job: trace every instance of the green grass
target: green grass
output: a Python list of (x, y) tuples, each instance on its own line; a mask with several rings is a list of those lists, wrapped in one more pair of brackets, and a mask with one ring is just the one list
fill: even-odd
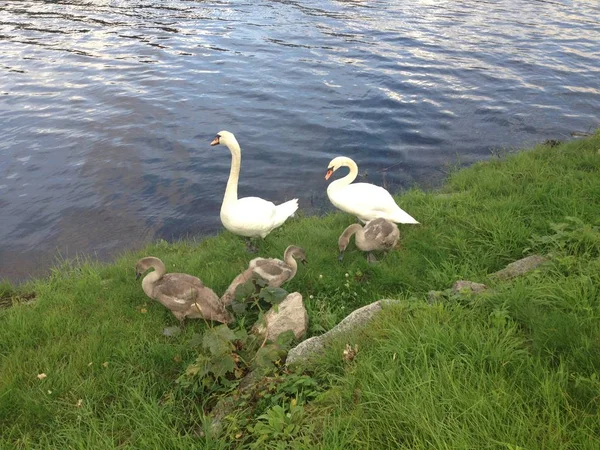
[[(411, 190), (397, 199), (423, 225), (401, 227), (401, 249), (388, 254), (378, 265), (368, 266), (364, 255), (351, 244), (341, 265), (337, 260), (337, 237), (354, 219), (344, 214), (294, 219), (259, 244), (260, 256), (280, 257), (289, 243), (305, 247), (309, 262), (285, 288), (303, 293), (310, 317), (310, 335), (326, 331), (355, 308), (385, 297), (402, 299), (400, 306), (387, 308), (366, 331), (339, 341), (306, 371), (317, 384), (310, 396), (298, 396), (297, 407), (289, 407), (290, 395), (262, 401), (260, 408), (241, 408), (228, 419), (222, 438), (209, 439), (203, 409), (212, 399), (179, 388), (175, 382), (198, 352), (189, 342), (208, 325), (192, 321), (179, 336), (163, 337), (162, 328), (178, 323), (161, 305), (146, 298), (135, 279), (134, 262), (142, 255), (160, 256), (170, 270), (195, 274), (220, 295), (251, 258), (240, 239), (227, 233), (197, 242), (156, 243), (139, 253), (126, 255), (108, 266), (87, 262), (57, 267), (47, 279), (34, 281), (18, 289), (0, 285), (2, 304), (15, 300), (12, 308), (0, 309), (0, 448), (230, 448), (235, 447), (290, 448), (399, 448), (600, 449), (600, 233), (596, 227), (600, 216), (600, 135), (552, 148), (543, 147), (478, 164), (451, 175), (440, 191)], [(487, 275), (536, 250), (551, 254), (551, 264), (521, 279), (505, 282), (488, 281)], [(476, 298), (452, 298), (443, 304), (427, 305), (427, 290), (447, 289), (457, 278), (489, 283), (495, 292)], [(360, 350), (352, 363), (342, 360), (344, 344), (357, 342)], [(286, 439), (275, 431), (280, 423), (290, 424)], [(19, 304), (33, 292), (37, 295), (35, 304)], [(268, 439), (258, 443), (262, 431)], [(282, 375), (292, 381), (297, 375)]]

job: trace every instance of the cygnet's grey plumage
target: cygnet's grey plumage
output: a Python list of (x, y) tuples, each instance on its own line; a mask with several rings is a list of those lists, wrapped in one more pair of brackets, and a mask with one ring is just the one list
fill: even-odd
[(235, 277), (226, 291), (221, 298), (222, 305), (227, 305), (231, 304), (235, 297), (235, 293), (238, 286), (245, 283), (251, 279), (259, 279), (264, 281), (268, 287), (279, 287), (294, 278), (297, 272), (297, 259), (306, 264), (306, 256), (303, 248), (291, 245), (285, 249), (283, 261), (275, 258), (256, 258), (250, 261), (248, 268)]
[(162, 261), (155, 257), (146, 257), (139, 260), (136, 264), (136, 274), (138, 278), (152, 267), (154, 271), (145, 276), (142, 282), (142, 287), (147, 296), (158, 301), (171, 311), (176, 318), (181, 322), (186, 318), (202, 318), (228, 324), (234, 319), (226, 309), (212, 289), (206, 287), (199, 278), (184, 273), (173, 273), (165, 274), (166, 270)]
[(355, 242), (357, 247), (361, 250), (369, 253), (367, 259), (371, 262), (375, 262), (375, 257), (369, 252), (376, 251), (386, 251), (392, 249), (398, 241), (399, 237), (399, 231), (396, 224), (388, 220), (381, 218), (377, 218), (366, 223), (364, 227), (359, 224), (354, 224), (347, 227), (338, 240), (338, 244), (340, 252), (340, 261), (352, 235), (355, 235)]

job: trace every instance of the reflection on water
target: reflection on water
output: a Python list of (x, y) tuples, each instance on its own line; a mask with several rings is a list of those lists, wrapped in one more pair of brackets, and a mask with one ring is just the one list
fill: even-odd
[(550, 138), (565, 139), (571, 131), (597, 127), (600, 102), (600, 6), (591, 0), (467, 2), (422, 0), (414, 2), (366, 1), (271, 1), (267, 2), (120, 0), (87, 2), (30, 0), (0, 3), (0, 259), (0, 276), (16, 280), (47, 269), (57, 252), (67, 257), (82, 252), (105, 258), (159, 236), (170, 239), (192, 234), (207, 234), (220, 229), (218, 213), (231, 159), (225, 148), (208, 146), (216, 131), (227, 129), (236, 133), (244, 152), (239, 195), (260, 195), (278, 202), (299, 196), (302, 209), (312, 212), (328, 209), (323, 172), (332, 157), (342, 153), (355, 159), (373, 183), (388, 182), (392, 189), (437, 183), (444, 163), (459, 159), (465, 164), (488, 156), (498, 146), (518, 146)]

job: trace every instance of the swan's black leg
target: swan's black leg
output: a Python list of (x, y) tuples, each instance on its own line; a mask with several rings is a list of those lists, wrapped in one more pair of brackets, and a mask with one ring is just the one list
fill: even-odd
[(369, 252), (367, 256), (367, 259), (368, 263), (373, 264), (377, 262), (377, 260), (375, 256), (374, 256), (372, 252)]
[(254, 244), (251, 238), (245, 238), (246, 245), (247, 249), (248, 252), (253, 253), (257, 253), (258, 251), (258, 249)]

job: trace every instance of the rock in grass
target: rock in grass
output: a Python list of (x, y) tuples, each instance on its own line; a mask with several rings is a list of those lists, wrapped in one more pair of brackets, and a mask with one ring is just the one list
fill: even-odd
[(452, 288), (452, 292), (457, 294), (464, 293), (470, 293), (477, 294), (486, 291), (488, 287), (484, 284), (463, 280), (459, 280), (454, 283)]
[(167, 327), (163, 329), (163, 333), (161, 333), (165, 336), (170, 337), (176, 336), (181, 333), (181, 327), (179, 326), (170, 326), (172, 327)]
[(308, 327), (308, 315), (303, 303), (302, 294), (295, 292), (290, 294), (277, 306), (270, 309), (265, 316), (262, 323), (255, 326), (256, 333), (274, 342), (280, 334), (290, 330), (293, 332), (296, 339), (300, 339), (305, 334)]
[(502, 280), (506, 280), (523, 275), (533, 270), (542, 264), (548, 261), (548, 258), (538, 255), (532, 255), (509, 264), (506, 268), (492, 274), (491, 276)]
[(290, 350), (287, 356), (286, 365), (289, 366), (309, 360), (310, 358), (323, 351), (328, 341), (333, 337), (341, 333), (346, 333), (363, 327), (369, 323), (374, 317), (378, 313), (382, 310), (382, 304), (390, 304), (397, 303), (397, 300), (380, 300), (360, 308), (354, 311), (345, 318), (336, 326), (322, 335), (310, 338), (302, 342), (297, 346)]

